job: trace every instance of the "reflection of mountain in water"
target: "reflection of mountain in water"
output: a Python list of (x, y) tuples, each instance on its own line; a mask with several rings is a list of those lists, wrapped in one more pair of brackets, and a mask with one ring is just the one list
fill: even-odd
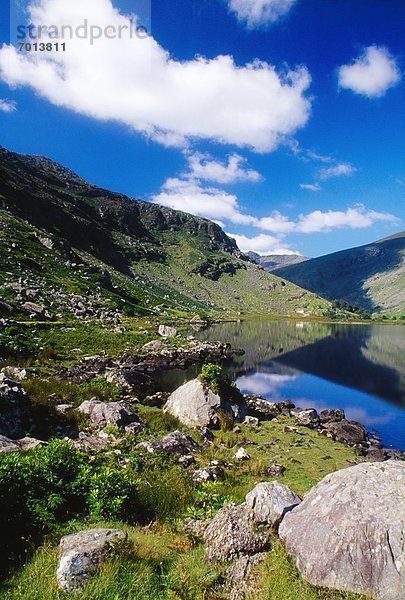
[(369, 394), (374, 395), (398, 404), (405, 404), (405, 364), (404, 359), (405, 331), (401, 328), (386, 326), (343, 326), (337, 325), (332, 327), (331, 336), (279, 356), (275, 360), (281, 364), (329, 380), (338, 384), (357, 389)]

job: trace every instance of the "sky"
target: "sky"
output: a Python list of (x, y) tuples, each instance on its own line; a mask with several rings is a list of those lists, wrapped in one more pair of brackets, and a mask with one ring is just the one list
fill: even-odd
[[(14, 151), (46, 156), (70, 168), (92, 183), (135, 197), (209, 218), (220, 224), (244, 252), (252, 250), (264, 255), (296, 253), (313, 257), (374, 241), (404, 229), (405, 209), (405, 1), (399, 0), (170, 0), (11, 0), (0, 5), (0, 145)], [(54, 44), (42, 51), (34, 43)], [(54, 45), (63, 41), (66, 45), (64, 51)], [(22, 42), (32, 46), (19, 51)]]

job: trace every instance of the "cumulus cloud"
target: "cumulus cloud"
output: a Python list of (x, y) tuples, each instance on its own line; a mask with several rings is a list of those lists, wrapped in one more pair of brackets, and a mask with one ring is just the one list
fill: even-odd
[(396, 85), (401, 80), (401, 72), (394, 57), (392, 57), (387, 48), (379, 46), (373, 45), (365, 48), (362, 54), (350, 64), (341, 66), (338, 71), (339, 81), (339, 86), (370, 98), (372, 98), (384, 96), (388, 89)]
[(218, 220), (225, 219), (237, 224), (244, 225), (252, 225), (256, 222), (256, 218), (242, 213), (238, 204), (237, 197), (222, 190), (212, 187), (203, 187), (198, 181), (190, 179), (168, 178), (164, 184), (159, 194), (152, 197), (153, 201), (164, 206), (201, 216), (218, 221)]
[(213, 159), (208, 155), (196, 152), (188, 156), (188, 161), (190, 169), (190, 175), (197, 178), (222, 184), (228, 184), (245, 181), (252, 182), (259, 182), (263, 180), (262, 175), (256, 171), (246, 167), (246, 159), (238, 154), (234, 153), (228, 156), (228, 162), (226, 163)]
[(307, 190), (314, 192), (317, 192), (321, 190), (322, 189), (320, 185), (317, 183), (313, 184), (300, 184), (300, 186), (298, 186), (302, 189)]
[(319, 210), (314, 211), (306, 215), (300, 215), (294, 231), (302, 233), (329, 232), (333, 229), (348, 228), (354, 229), (371, 227), (375, 222), (385, 221), (394, 223), (398, 222), (398, 218), (389, 213), (375, 211), (368, 209), (362, 205), (358, 205), (345, 211), (333, 211), (331, 210), (323, 212)]
[[(302, 66), (278, 73), (273, 65), (258, 60), (243, 66), (237, 65), (232, 57), (222, 55), (209, 59), (199, 56), (191, 60), (177, 61), (151, 37), (144, 39), (123, 34), (120, 39), (108, 39), (104, 35), (91, 46), (88, 39), (68, 39), (66, 52), (20, 53), (13, 47), (4, 45), (0, 51), (0, 78), (11, 86), (28, 86), (55, 105), (62, 106), (92, 118), (119, 122), (161, 143), (174, 146), (185, 146), (192, 139), (209, 139), (221, 143), (251, 148), (259, 152), (271, 152), (307, 123), (311, 108), (311, 100), (306, 96), (311, 80), (308, 70)], [(81, 0), (79, 11), (77, 3), (64, 0), (33, 0), (30, 6), (30, 22), (38, 28), (53, 25), (59, 28), (70, 25), (75, 28), (86, 20), (103, 28), (130, 27), (130, 19), (113, 7), (112, 0)], [(47, 35), (43, 34), (41, 42), (48, 41)]]
[(299, 254), (299, 253), (291, 249), (288, 244), (284, 244), (278, 237), (262, 234), (252, 237), (246, 237), (248, 236), (232, 233), (227, 233), (228, 236), (236, 240), (239, 249), (243, 252), (253, 251), (261, 255), (267, 255), (271, 254), (282, 255), (288, 255)]
[(327, 167), (323, 168), (318, 171), (317, 175), (320, 180), (326, 180), (337, 177), (346, 176), (352, 176), (358, 170), (352, 164), (348, 163), (340, 163)]
[(229, 9), (236, 15), (237, 19), (245, 24), (250, 29), (260, 28), (271, 24), (275, 22), (281, 17), (287, 14), (296, 2), (296, 0), (228, 0)]
[(13, 101), (5, 99), (0, 99), (0, 110), (1, 112), (10, 113), (16, 110), (16, 103)]

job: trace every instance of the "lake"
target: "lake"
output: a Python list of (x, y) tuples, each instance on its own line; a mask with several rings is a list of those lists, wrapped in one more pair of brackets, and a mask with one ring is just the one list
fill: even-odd
[[(289, 399), (302, 408), (313, 407), (319, 411), (328, 408), (343, 408), (348, 419), (360, 421), (369, 431), (377, 432), (385, 446), (405, 450), (405, 327), (400, 325), (351, 325), (257, 319), (236, 323), (216, 324), (204, 330), (194, 332), (195, 337), (201, 340), (220, 340), (245, 350), (245, 355), (236, 357), (224, 364), (225, 371), (236, 383), (243, 393), (256, 393), (274, 402)], [(184, 372), (171, 372), (164, 375), (166, 388), (171, 389), (194, 376), (200, 371), (196, 366)]]

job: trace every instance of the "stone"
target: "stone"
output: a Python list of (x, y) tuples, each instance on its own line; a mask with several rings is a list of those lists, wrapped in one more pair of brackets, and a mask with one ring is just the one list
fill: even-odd
[(254, 489), (247, 494), (245, 499), (247, 507), (253, 512), (255, 520), (259, 523), (265, 523), (271, 526), (275, 526), (281, 521), (285, 514), (300, 503), (301, 499), (287, 486), (277, 481), (263, 482), (256, 485)]
[(266, 553), (258, 553), (251, 556), (243, 556), (234, 562), (226, 571), (226, 587), (229, 592), (229, 600), (246, 600), (249, 598), (259, 597), (261, 591), (258, 587), (255, 568), (266, 559)]
[(242, 447), (240, 447), (235, 453), (235, 455), (234, 455), (237, 460), (241, 460), (241, 461), (250, 459), (250, 456), (246, 449)]
[(1, 372), (6, 374), (9, 377), (14, 379), (18, 381), (22, 381), (27, 379), (32, 376), (32, 372), (28, 369), (9, 366), (1, 368)]
[(286, 467), (282, 465), (275, 462), (273, 462), (265, 469), (264, 474), (268, 477), (282, 477), (286, 471)]
[(284, 540), (287, 550), (295, 559), (302, 576), (313, 585), (361, 594), (376, 600), (403, 600), (405, 585), (405, 468), (404, 462), (391, 460), (383, 463), (362, 463), (328, 475), (305, 495), (302, 503), (285, 516), (279, 529), (279, 535)]
[(16, 452), (20, 452), (22, 450), (21, 449), (17, 441), (12, 440), (6, 437), (7, 436), (0, 435), (0, 453)]
[(243, 505), (230, 504), (223, 507), (216, 515), (206, 529), (204, 533), (206, 548), (205, 554), (208, 561), (212, 563), (234, 560), (244, 555), (252, 555), (267, 549), (270, 542), (270, 530), (259, 530), (251, 512)]
[(56, 412), (62, 415), (65, 415), (74, 408), (72, 404), (58, 404), (55, 408)]
[(213, 520), (209, 518), (202, 520), (194, 520), (189, 518), (184, 521), (184, 527), (187, 533), (194, 537), (198, 538), (202, 540), (205, 532), (208, 526)]
[(41, 446), (42, 447), (47, 445), (47, 443), (41, 440), (36, 439), (36, 438), (29, 437), (25, 437), (23, 438), (18, 440), (17, 442), (21, 450), (21, 451), (25, 452), (36, 448)]
[(97, 427), (102, 428), (109, 426), (125, 427), (127, 425), (134, 422), (139, 422), (138, 416), (132, 412), (131, 408), (124, 402), (115, 402), (105, 403), (94, 398), (88, 401), (84, 401), (78, 408), (79, 412), (88, 416), (91, 424)]
[(320, 422), (323, 424), (324, 423), (333, 422), (337, 422), (341, 421), (346, 418), (345, 417), (345, 413), (343, 409), (325, 409), (319, 413)]
[(247, 404), (248, 410), (249, 415), (257, 418), (260, 420), (270, 420), (279, 416), (281, 412), (279, 405), (277, 403), (273, 403), (260, 396), (247, 394), (249, 395), (244, 395), (244, 398)]
[(298, 425), (311, 428), (315, 428), (319, 425), (320, 421), (319, 416), (316, 410), (312, 408), (302, 409), (297, 408), (290, 411), (291, 416), (295, 419)]
[(70, 440), (73, 447), (77, 450), (87, 452), (98, 452), (103, 450), (109, 446), (116, 439), (111, 436), (103, 437), (84, 432), (80, 432), (77, 439)]
[(66, 592), (75, 592), (81, 590), (97, 572), (100, 566), (114, 547), (118, 546), (126, 541), (127, 535), (124, 531), (111, 529), (93, 529), (62, 537), (60, 544), (60, 556), (57, 571), (57, 580), (59, 588)]
[(164, 349), (165, 345), (162, 341), (158, 340), (153, 340), (143, 345), (141, 350), (144, 352), (158, 352)]
[(30, 302), (27, 302), (23, 303), (22, 308), (28, 312), (29, 312), (31, 317), (52, 318), (52, 316), (45, 306), (36, 304), (37, 303)]
[(246, 416), (242, 424), (251, 427), (258, 427), (259, 425), (259, 420), (257, 417), (247, 416)]
[(33, 426), (32, 419), (33, 414), (32, 406), (24, 389), (20, 383), (10, 378), (4, 373), (0, 373), (0, 434), (9, 438), (14, 439), (23, 437), (27, 431), (31, 431)]
[(144, 429), (144, 425), (142, 422), (138, 421), (134, 421), (124, 427), (125, 433), (131, 435), (135, 435), (139, 433)]
[(138, 444), (138, 447), (145, 448), (149, 453), (160, 452), (170, 455), (175, 454), (187, 455), (197, 450), (199, 446), (190, 435), (182, 431), (176, 430), (158, 441), (152, 442), (142, 442)]
[(165, 338), (176, 337), (177, 335), (177, 330), (176, 328), (164, 325), (160, 325), (158, 329), (158, 334)]
[(224, 412), (234, 420), (242, 421), (247, 413), (247, 409), (246, 404), (242, 396), (237, 400), (226, 400), (222, 399), (210, 389), (205, 387), (198, 379), (194, 379), (181, 386), (171, 394), (163, 409), (164, 413), (168, 413), (177, 418), (185, 425), (192, 428), (213, 427), (218, 426), (220, 422), (220, 412)]
[(180, 456), (178, 462), (182, 467), (187, 468), (196, 462), (196, 460), (193, 455), (189, 454), (185, 454), (187, 455)]
[(338, 422), (330, 422), (325, 425), (326, 432), (331, 435), (332, 438), (337, 441), (349, 445), (361, 444), (367, 441), (367, 431), (364, 426), (357, 422), (344, 419)]

